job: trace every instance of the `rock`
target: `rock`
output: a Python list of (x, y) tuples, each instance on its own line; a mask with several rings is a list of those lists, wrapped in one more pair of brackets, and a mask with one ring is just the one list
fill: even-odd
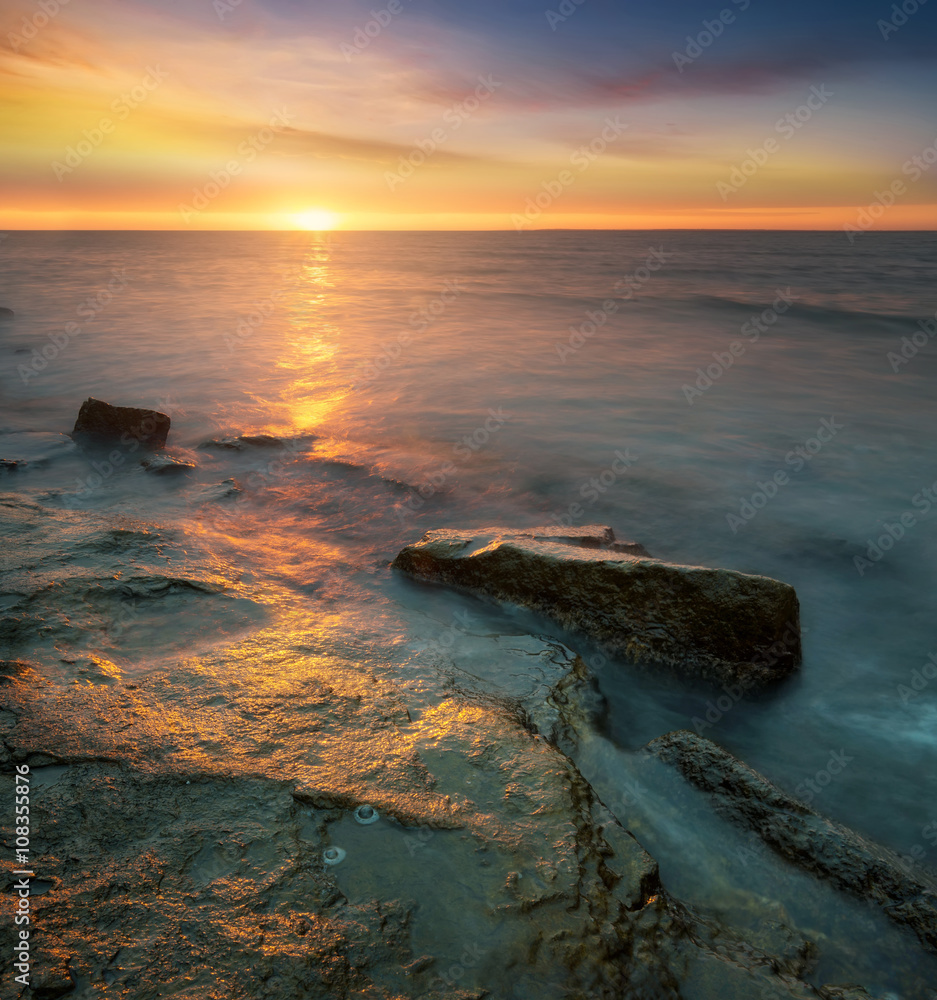
[(772, 850), (814, 875), (825, 879), (863, 900), (874, 899), (893, 922), (913, 930), (923, 945), (937, 952), (937, 879), (903, 862), (896, 854), (842, 825), (818, 815), (804, 803), (787, 794), (717, 744), (690, 731), (676, 731), (649, 742), (647, 750), (678, 769), (687, 780), (714, 796), (720, 814), (756, 832)]
[(616, 542), (610, 527), (590, 526), (578, 529), (544, 527), (521, 530), (498, 528), (429, 531), (418, 543), (405, 547), (392, 563), (396, 569), (424, 580), (448, 584), (517, 604), (548, 615), (567, 628), (579, 630), (599, 641), (608, 652), (661, 663), (723, 682), (742, 682), (748, 687), (784, 677), (801, 662), (799, 602), (793, 587), (772, 579), (728, 570), (678, 565), (653, 559), (636, 543)]
[(271, 435), (262, 434), (260, 435), (243, 435), (239, 438), (243, 443), (258, 447), (278, 447), (284, 444), (282, 440)]
[(0, 451), (9, 457), (0, 461), (0, 466), (10, 471), (21, 470), (26, 467), (42, 467), (53, 461), (76, 452), (76, 443), (65, 434), (31, 431), (14, 431), (7, 433), (0, 432)]
[(164, 456), (156, 456), (150, 459), (144, 460), (141, 464), (147, 472), (158, 474), (173, 474), (186, 473), (196, 469), (198, 467), (193, 463)]
[(228, 478), (221, 482), (204, 485), (197, 492), (195, 499), (202, 503), (225, 500), (242, 494), (242, 488), (236, 479)]
[[(332, 687), (346, 682), (332, 660), (300, 713), (291, 708), (277, 718), (278, 741), (258, 755), (240, 712), (217, 715), (211, 705), (224, 688), (187, 689), (167, 730), (148, 721), (160, 703), (149, 690), (117, 684), (63, 688), (52, 670), (43, 699), (35, 698), (36, 678), (14, 678), (7, 699), (15, 724), (3, 738), (18, 763), (52, 750), (55, 770), (34, 803), (36, 828), (44, 831), (37, 863), (57, 888), (33, 903), (46, 931), (36, 965), (46, 968), (67, 962), (77, 981), (108, 981), (115, 996), (158, 996), (165, 983), (183, 976), (190, 996), (267, 1000), (272, 997), (481, 998), (678, 1000), (689, 995), (734, 1000), (806, 1000), (817, 993), (779, 970), (779, 962), (726, 929), (708, 928), (661, 887), (656, 865), (629, 833), (604, 811), (570, 760), (528, 731), (508, 708), (479, 700), (446, 699), (415, 723), (383, 719), (397, 692), (371, 683), (367, 699)], [(350, 816), (365, 794), (380, 805), (381, 822), (363, 829)], [(319, 859), (329, 845), (348, 850), (344, 864), (328, 868)], [(315, 718), (316, 752), (310, 755), (304, 738)], [(9, 975), (14, 957), (0, 954), (0, 975)], [(280, 695), (285, 677), (271, 680)]]
[(75, 991), (76, 984), (69, 970), (69, 964), (67, 959), (59, 959), (58, 963), (49, 968), (40, 968), (32, 977), (30, 983), (30, 991), (35, 1000), (55, 1000)]
[(201, 443), (199, 447), (205, 449), (211, 449), (241, 451), (246, 447), (268, 448), (289, 447), (291, 443), (271, 435), (261, 434), (259, 435), (242, 435), (234, 437), (226, 437), (211, 439)]
[[(12, 494), (0, 495), (0, 655), (13, 660), (29, 650), (32, 656), (44, 649), (84, 650), (88, 645), (105, 655), (116, 644), (126, 649), (153, 643), (151, 615), (157, 614), (179, 634), (195, 635), (204, 628), (204, 619), (232, 621), (252, 612), (240, 601), (231, 601), (233, 580), (225, 575), (188, 539), (125, 516), (116, 519), (86, 511), (50, 508)], [(172, 554), (178, 572), (167, 572), (166, 557)], [(198, 607), (206, 600), (213, 604), (211, 612)]]
[(171, 423), (170, 416), (154, 410), (140, 408), (115, 406), (89, 397), (82, 405), (72, 433), (97, 439), (118, 439), (125, 445), (133, 439), (155, 450), (165, 446)]
[(12, 319), (15, 315), (14, 311), (8, 308), (4, 307), (0, 307), (0, 320), (7, 319)]
[(198, 445), (199, 449), (240, 452), (258, 449), (276, 449), (288, 454), (300, 454), (306, 452), (319, 435), (308, 433), (302, 433), (284, 437), (280, 437), (268, 434), (247, 434), (226, 436), (205, 440)]

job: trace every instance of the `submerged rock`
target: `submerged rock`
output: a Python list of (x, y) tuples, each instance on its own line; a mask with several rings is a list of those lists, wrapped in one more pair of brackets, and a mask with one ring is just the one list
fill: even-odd
[(141, 463), (144, 469), (148, 472), (156, 474), (173, 474), (186, 473), (194, 470), (198, 467), (193, 463), (164, 456), (156, 456)]
[(154, 449), (165, 447), (171, 423), (170, 417), (158, 411), (133, 407), (115, 406), (93, 398), (88, 398), (82, 405), (72, 433), (89, 439), (108, 440), (119, 440), (124, 446), (136, 441)]
[(285, 439), (266, 434), (244, 435), (215, 438), (203, 442), (198, 446), (203, 449), (211, 449), (233, 451), (243, 451), (246, 447), (261, 448), (285, 448), (289, 450), (295, 449), (299, 444), (314, 440), (315, 435), (302, 435), (293, 438)]
[(199, 489), (195, 497), (198, 502), (203, 503), (223, 500), (241, 495), (243, 490), (237, 480), (233, 478), (229, 478), (217, 483), (207, 484)]
[(636, 543), (616, 542), (610, 527), (590, 526), (579, 529), (545, 527), (523, 530), (488, 528), (469, 531), (444, 529), (427, 532), (418, 543), (405, 547), (392, 563), (396, 569), (422, 579), (456, 586), (546, 613), (567, 628), (579, 630), (599, 641), (609, 652), (649, 660), (722, 681), (744, 681), (748, 686), (772, 681), (791, 672), (801, 661), (798, 599), (793, 587), (770, 578), (727, 570), (678, 565), (653, 559)]
[(937, 952), (937, 879), (904, 863), (896, 854), (838, 823), (821, 816), (713, 742), (690, 731), (677, 731), (652, 740), (646, 748), (661, 760), (676, 767), (687, 780), (714, 796), (720, 813), (758, 834), (769, 847), (786, 859), (862, 899), (874, 899), (892, 921), (911, 929), (925, 946)]
[[(35, 655), (43, 649), (105, 649), (115, 645), (152, 644), (154, 628), (160, 620), (171, 621), (180, 634), (204, 631), (205, 617), (215, 622), (226, 615), (235, 582), (221, 571), (222, 565), (198, 552), (193, 541), (136, 519), (47, 507), (11, 494), (0, 494), (0, 654), (14, 656), (28, 649)], [(195, 609), (209, 599), (214, 605), (210, 612)], [(244, 612), (231, 607), (230, 613), (240, 617)], [(166, 564), (171, 554), (173, 570)]]
[(7, 319), (12, 319), (15, 315), (14, 311), (6, 307), (0, 307), (0, 320)]
[(6, 457), (0, 461), (0, 466), (8, 471), (16, 471), (29, 467), (33, 468), (44, 467), (50, 462), (63, 457), (76, 451), (76, 443), (66, 435), (56, 433), (29, 431), (14, 431), (7, 433), (0, 433), (0, 450)]

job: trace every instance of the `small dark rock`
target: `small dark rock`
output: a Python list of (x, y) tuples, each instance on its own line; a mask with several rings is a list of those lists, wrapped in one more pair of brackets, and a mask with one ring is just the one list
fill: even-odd
[(225, 437), (213, 439), (203, 442), (199, 447), (206, 449), (212, 449), (236, 451), (242, 451), (245, 447), (272, 448), (282, 447), (286, 444), (282, 439), (266, 434), (258, 435), (242, 435), (234, 437)]
[(262, 434), (260, 435), (242, 435), (240, 440), (246, 444), (258, 447), (278, 447), (283, 444), (283, 440), (270, 435)]
[(163, 456), (156, 456), (141, 463), (147, 472), (158, 474), (173, 474), (186, 473), (196, 469), (196, 465), (192, 463)]
[(4, 307), (0, 307), (0, 319), (12, 319), (15, 315), (14, 311), (8, 308)]
[(170, 417), (157, 411), (140, 408), (115, 406), (90, 397), (82, 405), (72, 433), (94, 439), (120, 439), (122, 443), (129, 444), (129, 437), (153, 449), (158, 449), (165, 446), (171, 423)]

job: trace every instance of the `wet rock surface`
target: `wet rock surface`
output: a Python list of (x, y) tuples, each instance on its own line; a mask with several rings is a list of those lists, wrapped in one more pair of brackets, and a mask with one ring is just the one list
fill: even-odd
[[(800, 980), (804, 956), (771, 956), (694, 914), (662, 890), (655, 863), (599, 803), (568, 758), (528, 729), (503, 705), (450, 698), (412, 724), (389, 690), (363, 702), (354, 675), (326, 672), (335, 687), (314, 686), (307, 701), (285, 698), (290, 682), (204, 722), (218, 696), (206, 686), (168, 718), (157, 694), (168, 675), (131, 686), (114, 666), (108, 685), (98, 679), (63, 690), (40, 666), (21, 662), (4, 678), (2, 725), (8, 764), (29, 763), (34, 781), (35, 868), (52, 887), (32, 901), (37, 928), (36, 975), (78, 996), (172, 997), (525, 997), (538, 998), (825, 997)], [(248, 717), (266, 709), (271, 744), (257, 746)], [(381, 819), (365, 826), (353, 819), (363, 793)], [(333, 846), (346, 853), (339, 865), (326, 865), (323, 854)]]
[(937, 952), (937, 879), (926, 870), (908, 865), (890, 850), (819, 814), (775, 785), (715, 743), (690, 731), (679, 731), (662, 736), (648, 744), (647, 750), (678, 769), (689, 782), (715, 796), (720, 812), (758, 834), (778, 855), (862, 899), (874, 899), (892, 921), (911, 930), (926, 947)]
[(171, 615), (181, 637), (198, 627), (201, 602), (214, 600), (213, 619), (230, 621), (249, 611), (229, 568), (210, 556), (180, 558), (186, 549), (176, 533), (133, 518), (55, 509), (9, 493), (0, 496), (0, 654), (12, 657), (31, 651), (32, 656), (44, 650), (53, 655), (60, 649), (104, 651), (132, 635), (144, 648)]
[(165, 447), (171, 423), (170, 417), (163, 413), (149, 409), (114, 405), (89, 397), (82, 404), (72, 432), (73, 436), (94, 443), (123, 443), (136, 442), (154, 450)]
[(303, 444), (307, 444), (315, 440), (314, 435), (305, 434), (294, 438), (286, 439), (267, 434), (249, 435), (240, 435), (215, 438), (203, 442), (198, 446), (203, 449), (211, 449), (223, 451), (242, 451), (253, 448), (260, 449), (275, 449), (297, 447)]
[(160, 455), (143, 461), (141, 464), (148, 473), (162, 475), (178, 475), (194, 471), (197, 467), (194, 463), (164, 455)]
[(599, 641), (607, 651), (663, 664), (720, 681), (743, 681), (749, 686), (771, 682), (789, 673), (800, 661), (799, 604), (793, 588), (770, 578), (726, 570), (676, 565), (649, 558), (636, 543), (616, 543), (609, 527), (592, 526), (581, 529), (533, 528), (525, 531), (497, 528), (460, 531), (443, 529), (427, 532), (420, 541), (403, 549), (394, 560), (394, 568), (420, 579), (452, 585), (536, 610)]
[[(493, 998), (497, 1000), (710, 1000), (839, 996), (814, 982), (814, 946), (787, 924), (772, 934), (747, 935), (669, 893), (655, 861), (629, 831), (628, 811), (608, 809), (565, 748), (589, 719), (573, 692), (589, 682), (584, 662), (551, 636), (492, 630), (486, 620), (458, 612), (459, 643), (443, 628), (400, 640), (397, 620), (350, 627), (339, 573), (325, 579), (313, 602), (266, 583), (250, 584), (182, 531), (111, 513), (62, 511), (24, 498), (3, 497), (2, 530), (27, 544), (5, 545), (1, 597), (9, 621), (0, 671), (0, 786), (9, 792), (15, 765), (32, 769), (33, 867), (44, 891), (30, 899), (36, 927), (32, 995), (143, 998)], [(12, 982), (12, 956), (1, 954), (0, 977)], [(122, 623), (124, 601), (144, 610)]]

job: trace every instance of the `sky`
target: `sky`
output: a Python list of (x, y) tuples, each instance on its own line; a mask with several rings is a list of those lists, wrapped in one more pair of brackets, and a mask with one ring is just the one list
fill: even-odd
[(532, 229), (555, 228), (936, 229), (937, 217), (937, 0), (874, 0), (507, 0), (0, 0), (0, 224), (8, 229)]

